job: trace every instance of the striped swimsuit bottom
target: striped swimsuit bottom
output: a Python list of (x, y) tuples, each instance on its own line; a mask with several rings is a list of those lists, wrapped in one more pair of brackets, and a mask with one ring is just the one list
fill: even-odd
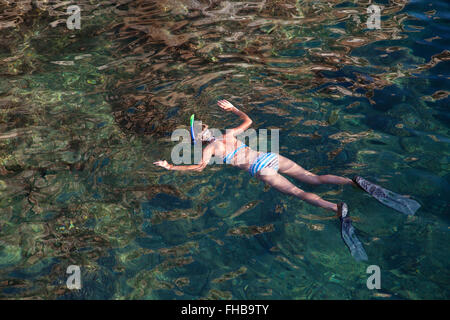
[(270, 168), (276, 171), (278, 171), (279, 167), (279, 163), (278, 154), (272, 153), (268, 152), (270, 153), (263, 153), (258, 156), (250, 167), (249, 171), (252, 176), (254, 176), (260, 171), (265, 168)]

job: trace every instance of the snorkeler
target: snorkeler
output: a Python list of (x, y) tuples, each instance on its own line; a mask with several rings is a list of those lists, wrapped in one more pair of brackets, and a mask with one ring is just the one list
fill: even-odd
[[(347, 204), (342, 202), (337, 204), (327, 201), (313, 193), (305, 192), (290, 182), (282, 173), (302, 182), (315, 185), (325, 184), (348, 185), (359, 186), (383, 203), (400, 211), (401, 204), (398, 199), (402, 201), (415, 201), (386, 190), (359, 177), (351, 179), (334, 175), (317, 175), (306, 170), (293, 161), (279, 154), (268, 152), (260, 152), (253, 150), (235, 137), (251, 127), (252, 121), (249, 117), (226, 100), (218, 100), (219, 107), (228, 112), (232, 112), (241, 118), (243, 122), (239, 127), (227, 129), (225, 134), (220, 137), (213, 136), (207, 125), (195, 129), (193, 115), (191, 119), (191, 135), (194, 142), (199, 141), (207, 144), (203, 150), (201, 161), (197, 164), (176, 166), (170, 164), (166, 161), (157, 161), (153, 163), (168, 170), (187, 171), (202, 171), (207, 165), (213, 156), (223, 157), (223, 162), (247, 171), (253, 176), (283, 193), (294, 196), (311, 204), (334, 212), (341, 221), (341, 227), (342, 237), (355, 259), (360, 260), (367, 260), (367, 256), (361, 243), (356, 236), (349, 215)], [(397, 208), (389, 204), (389, 195), (397, 202)], [(414, 212), (419, 208), (413, 205)]]

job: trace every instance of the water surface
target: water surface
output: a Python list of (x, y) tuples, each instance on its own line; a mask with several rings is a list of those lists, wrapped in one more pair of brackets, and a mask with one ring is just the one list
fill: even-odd
[[(274, 1), (139, 0), (46, 2), (26, 0), (13, 3), (0, 2), (0, 299), (449, 299), (449, 188), (449, 4), (445, 1), (376, 1), (382, 8), (381, 30), (368, 30), (365, 23), (369, 1)], [(199, 173), (167, 172), (151, 164), (158, 159), (170, 159), (172, 131), (186, 126), (192, 113), (212, 127), (223, 129), (240, 123), (232, 114), (224, 114), (216, 105), (218, 99), (228, 99), (254, 119), (254, 129), (280, 129), (280, 152), (316, 174), (332, 173), (349, 177), (357, 174), (419, 201), (423, 207), (410, 218), (387, 208), (360, 191), (349, 187), (297, 185), (330, 201), (347, 201), (355, 218), (354, 225), (370, 259), (365, 264), (354, 261), (341, 239), (339, 224), (328, 212), (277, 192), (235, 168), (215, 165)], [(82, 290), (72, 292), (65, 287), (68, 265), (82, 266)], [(371, 291), (366, 288), (366, 267), (377, 264), (382, 270), (382, 289)], [(68, 30), (65, 11), (71, 3), (82, 7), (81, 30)]]

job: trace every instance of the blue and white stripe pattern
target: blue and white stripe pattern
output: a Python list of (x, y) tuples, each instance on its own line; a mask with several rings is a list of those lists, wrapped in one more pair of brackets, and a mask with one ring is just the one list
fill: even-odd
[(278, 154), (272, 153), (261, 153), (256, 159), (251, 166), (249, 170), (250, 174), (253, 176), (258, 172), (263, 169), (266, 168), (271, 168), (275, 170), (276, 171), (278, 171), (279, 167)]
[(235, 155), (239, 150), (245, 147), (248, 147), (244, 144), (243, 144), (237, 148), (232, 152), (225, 156), (223, 160), (224, 163), (230, 163), (230, 161)]

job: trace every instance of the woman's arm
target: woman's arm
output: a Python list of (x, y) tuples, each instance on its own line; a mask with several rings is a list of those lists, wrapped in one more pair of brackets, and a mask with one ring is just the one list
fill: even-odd
[(162, 167), (168, 170), (185, 171), (194, 170), (192, 171), (198, 170), (200, 166), (198, 165), (182, 165), (178, 166), (170, 164), (165, 160), (162, 160), (154, 162), (155, 165)]
[(239, 116), (243, 121), (243, 123), (239, 126), (235, 128), (229, 129), (228, 128), (226, 134), (230, 134), (230, 133), (234, 136), (238, 135), (246, 130), (251, 126), (252, 122), (252, 121), (248, 115), (236, 108), (236, 107), (226, 100), (221, 100), (217, 102), (219, 106), (220, 107), (226, 111), (230, 111)]
[(180, 166), (169, 164), (166, 160), (158, 161), (154, 162), (155, 165), (160, 166), (168, 170), (185, 171), (201, 171), (206, 167), (214, 153), (214, 146), (211, 144), (204, 148), (202, 155), (202, 159), (199, 164), (191, 165), (178, 165)]

